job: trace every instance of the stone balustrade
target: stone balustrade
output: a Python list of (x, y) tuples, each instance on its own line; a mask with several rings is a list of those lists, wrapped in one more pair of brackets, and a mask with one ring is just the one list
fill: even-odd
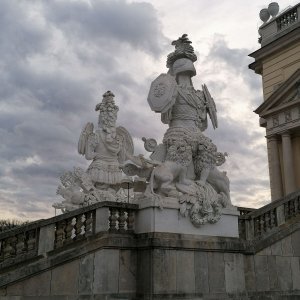
[(289, 26), (298, 21), (298, 11), (296, 7), (279, 16), (277, 20), (276, 19), (277, 25), (278, 30), (282, 30)]
[(131, 233), (134, 229), (135, 212), (137, 205), (125, 203), (107, 202), (102, 202), (86, 207), (61, 215), (45, 220), (41, 220), (18, 227), (0, 234), (0, 269), (11, 265), (23, 262), (48, 252), (65, 246), (101, 232), (120, 233)]
[(275, 228), (277, 228), (293, 218), (300, 216), (300, 191), (297, 191), (283, 198), (273, 202), (259, 209), (249, 212), (244, 214), (245, 210), (241, 210), (241, 214), (239, 217), (239, 233), (241, 238), (248, 240), (259, 239), (271, 232)]
[(259, 32), (260, 36), (259, 41), (261, 44), (263, 46), (270, 43), (283, 35), (286, 30), (292, 30), (298, 28), (300, 25), (299, 21), (300, 9), (300, 5), (299, 3), (294, 6), (284, 11), (277, 16), (271, 19), (260, 27)]

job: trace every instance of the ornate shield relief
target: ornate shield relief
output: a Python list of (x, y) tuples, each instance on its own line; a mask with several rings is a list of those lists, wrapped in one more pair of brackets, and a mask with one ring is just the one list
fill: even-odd
[(152, 82), (148, 96), (148, 102), (150, 106), (153, 111), (162, 113), (167, 111), (175, 102), (177, 94), (177, 85), (176, 81), (174, 77), (168, 74), (162, 74), (160, 75)]

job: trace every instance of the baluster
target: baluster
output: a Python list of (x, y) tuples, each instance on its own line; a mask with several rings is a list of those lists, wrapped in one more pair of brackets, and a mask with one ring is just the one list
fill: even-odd
[(118, 214), (118, 210), (115, 208), (110, 208), (109, 226), (109, 230), (112, 231), (117, 231), (117, 226)]
[(124, 232), (126, 231), (125, 226), (126, 226), (126, 222), (127, 218), (125, 214), (125, 210), (124, 209), (120, 209), (119, 214), (118, 223), (119, 221), (118, 225), (119, 223), (119, 232)]
[(300, 211), (300, 196), (298, 197), (297, 198), (296, 203), (297, 209), (297, 213), (299, 213)]
[(16, 253), (18, 255), (24, 253), (26, 251), (25, 242), (25, 234), (23, 233), (21, 233), (17, 235)]
[(284, 203), (284, 214), (286, 221), (288, 218), (288, 203)]
[(134, 211), (130, 210), (128, 210), (127, 217), (127, 230), (129, 231), (133, 231), (134, 227)]
[(82, 219), (84, 215), (82, 214), (79, 215), (75, 217), (76, 221), (74, 228), (75, 228), (75, 238), (76, 240), (85, 237), (82, 234), (82, 228), (84, 224), (83, 220)]
[(259, 226), (258, 218), (254, 218), (253, 220), (254, 226), (254, 236), (255, 236), (259, 235), (259, 231), (258, 224)]
[(270, 212), (270, 227), (271, 229), (277, 226), (276, 217), (276, 209), (272, 210)]
[(93, 212), (89, 212), (85, 213), (85, 219), (84, 223), (85, 227), (85, 236), (88, 236), (93, 234), (93, 220), (94, 220), (93, 216)]
[(290, 201), (291, 205), (291, 215), (293, 218), (296, 214), (295, 199), (293, 199)]
[(56, 224), (55, 241), (55, 248), (58, 248), (63, 246), (65, 238), (65, 230), (66, 222), (64, 219)]
[(270, 211), (268, 212), (267, 212), (264, 214), (265, 218), (264, 228), (264, 232), (266, 232), (270, 230), (271, 226), (270, 222), (271, 223)]
[(261, 235), (266, 231), (265, 224), (265, 214), (262, 214), (260, 217), (260, 231)]
[(36, 245), (36, 231), (34, 230), (30, 230), (28, 233), (27, 247), (27, 251), (29, 252), (34, 250)]
[(4, 260), (13, 257), (15, 254), (15, 250), (13, 246), (14, 246), (16, 237), (10, 237), (4, 240), (3, 254)]
[(274, 210), (273, 208), (270, 212), (270, 227), (271, 229), (277, 226), (276, 213), (276, 207)]
[(1, 240), (0, 243), (0, 263), (3, 261), (4, 257), (3, 253), (4, 243), (3, 242), (5, 241)]
[(73, 236), (72, 238), (74, 226), (73, 223), (73, 218), (70, 218), (66, 220), (65, 233), (65, 237), (64, 244), (68, 244), (72, 242), (73, 240)]
[(238, 224), (239, 234), (240, 238), (246, 239), (246, 233), (245, 235), (246, 230), (245, 221), (244, 219), (240, 219), (238, 220)]
[(262, 235), (263, 232), (262, 231), (261, 220), (262, 216), (258, 216), (257, 219), (257, 230), (258, 236)]
[(292, 204), (290, 200), (288, 203), (288, 218), (291, 218), (292, 216), (292, 212), (293, 214), (292, 209)]

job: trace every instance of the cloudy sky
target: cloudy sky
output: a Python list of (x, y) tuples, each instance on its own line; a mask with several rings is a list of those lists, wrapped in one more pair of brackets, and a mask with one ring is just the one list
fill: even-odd
[[(261, 78), (246, 67), (252, 60), (246, 56), (259, 47), (257, 29), (261, 23), (258, 16), (260, 9), (268, 6), (269, 2), (258, 0), (245, 1), (241, 0), (155, 0), (151, 1), (99, 0), (40, 0), (1, 0), (0, 7), (0, 141), (0, 218), (37, 219), (53, 216), (55, 210), (50, 206), (61, 199), (55, 195), (60, 175), (66, 170), (70, 170), (75, 166), (88, 167), (88, 162), (77, 153), (77, 142), (82, 127), (87, 121), (97, 122), (97, 115), (94, 110), (95, 105), (101, 101), (101, 95), (108, 90), (112, 90), (116, 96), (115, 100), (120, 107), (118, 123), (126, 127), (134, 138), (136, 153), (144, 152), (141, 137), (153, 137), (160, 141), (167, 126), (160, 124), (160, 116), (151, 111), (146, 101), (150, 84), (159, 74), (167, 71), (165, 66), (167, 54), (174, 50), (170, 42), (187, 32), (199, 57), (196, 63), (197, 75), (194, 79), (194, 86), (199, 89), (203, 83), (207, 85), (217, 104), (219, 123), (219, 128), (214, 132), (211, 127), (205, 132), (216, 143), (220, 151), (227, 151), (230, 157), (222, 169), (227, 170), (231, 182), (232, 200), (235, 205), (250, 207), (259, 207), (268, 202), (270, 198), (264, 129), (258, 127), (258, 117), (252, 111), (262, 102)], [(281, 9), (298, 2), (285, 0), (278, 2)]]

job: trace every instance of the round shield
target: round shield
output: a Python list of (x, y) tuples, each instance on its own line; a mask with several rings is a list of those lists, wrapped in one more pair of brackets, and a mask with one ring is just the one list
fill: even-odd
[(174, 77), (168, 74), (161, 74), (152, 82), (148, 96), (148, 102), (152, 110), (156, 112), (162, 113), (167, 111), (175, 102), (177, 94), (177, 85), (176, 81)]

